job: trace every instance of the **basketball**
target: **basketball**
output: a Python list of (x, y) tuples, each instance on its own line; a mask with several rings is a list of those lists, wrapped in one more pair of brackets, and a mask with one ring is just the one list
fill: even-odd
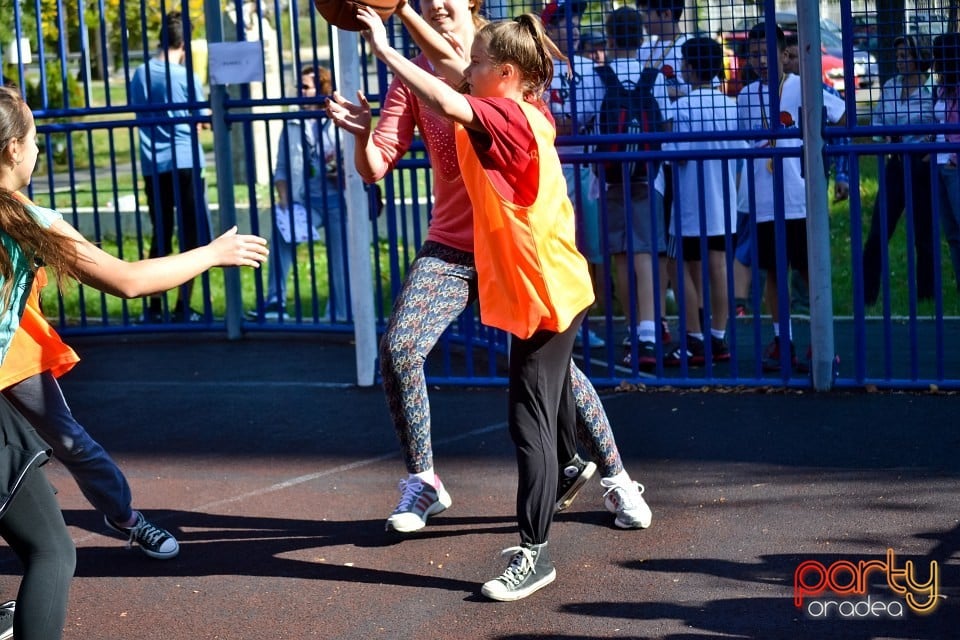
[(357, 18), (357, 7), (364, 5), (371, 8), (385, 21), (392, 15), (396, 8), (399, 0), (314, 0), (314, 4), (320, 15), (332, 25), (344, 30), (353, 31), (361, 31), (365, 27)]

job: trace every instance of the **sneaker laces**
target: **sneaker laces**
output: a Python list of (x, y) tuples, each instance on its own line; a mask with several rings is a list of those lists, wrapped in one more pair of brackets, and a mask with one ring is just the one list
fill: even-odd
[(536, 573), (534, 557), (529, 548), (521, 546), (505, 548), (501, 553), (502, 556), (513, 555), (511, 562), (498, 579), (506, 583), (510, 586), (515, 586), (521, 583), (528, 572)]
[(132, 542), (137, 541), (142, 545), (151, 548), (158, 546), (160, 540), (169, 535), (167, 532), (147, 521), (141, 514), (139, 519), (136, 525), (130, 529), (130, 537), (128, 543), (128, 547), (132, 547)]
[(404, 511), (408, 511), (419, 495), (423, 490), (423, 482), (418, 478), (414, 477), (399, 480), (398, 488), (402, 494), (395, 512)]
[(632, 481), (632, 487), (636, 491), (631, 491), (631, 486), (627, 486), (618, 484), (611, 487), (604, 493), (604, 499), (613, 492), (614, 498), (618, 503), (618, 508), (622, 510), (631, 510), (637, 507), (633, 499), (634, 492), (639, 497), (644, 491), (644, 486), (638, 483)]

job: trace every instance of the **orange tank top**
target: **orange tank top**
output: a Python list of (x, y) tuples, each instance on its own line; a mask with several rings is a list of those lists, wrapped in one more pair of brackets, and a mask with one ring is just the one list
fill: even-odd
[[(44, 268), (39, 268), (37, 272), (21, 318), (19, 326), (12, 339), (6, 357), (0, 365), (0, 389), (5, 389), (26, 379), (49, 370), (54, 376), (59, 377), (72, 369), (79, 360), (79, 356), (65, 343), (47, 321), (40, 308), (40, 291), (48, 283)], [(26, 202), (30, 202), (27, 198), (21, 197)]]
[(520, 206), (504, 198), (498, 191), (483, 168), (466, 131), (462, 126), (457, 126), (457, 149), (464, 182), (474, 209), (474, 251), (477, 271), (481, 319), (484, 324), (502, 329), (524, 339), (541, 330), (561, 332), (567, 329), (575, 317), (593, 302), (594, 296), (586, 260), (576, 247), (574, 210), (568, 196), (560, 162), (554, 146), (555, 130), (548, 120), (532, 105), (519, 103), (536, 139), (539, 171), (539, 184), (535, 201), (529, 206)]

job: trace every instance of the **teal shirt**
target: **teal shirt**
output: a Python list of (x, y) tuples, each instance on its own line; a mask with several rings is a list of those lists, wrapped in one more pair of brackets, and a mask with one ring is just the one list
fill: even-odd
[[(17, 242), (5, 232), (0, 229), (0, 242), (10, 257), (14, 274), (14, 283), (8, 305), (2, 310), (4, 314), (0, 318), (0, 364), (4, 360), (14, 334), (17, 330), (33, 282), (35, 267), (30, 256), (26, 255)], [(42, 228), (48, 228), (63, 217), (56, 211), (34, 205), (27, 205), (27, 211)], [(0, 288), (5, 285), (0, 276)]]

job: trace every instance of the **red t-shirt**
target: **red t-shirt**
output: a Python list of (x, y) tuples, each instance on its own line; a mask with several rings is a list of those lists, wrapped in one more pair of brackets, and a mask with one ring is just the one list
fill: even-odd
[[(516, 204), (527, 206), (532, 204), (538, 194), (538, 163), (531, 160), (535, 156), (537, 145), (530, 125), (519, 104), (514, 100), (506, 98), (482, 98), (466, 95), (474, 113), (487, 131), (467, 130), (472, 144), (481, 162), (497, 189), (508, 200)], [(541, 101), (532, 104), (553, 124), (554, 120), (545, 104)]]

